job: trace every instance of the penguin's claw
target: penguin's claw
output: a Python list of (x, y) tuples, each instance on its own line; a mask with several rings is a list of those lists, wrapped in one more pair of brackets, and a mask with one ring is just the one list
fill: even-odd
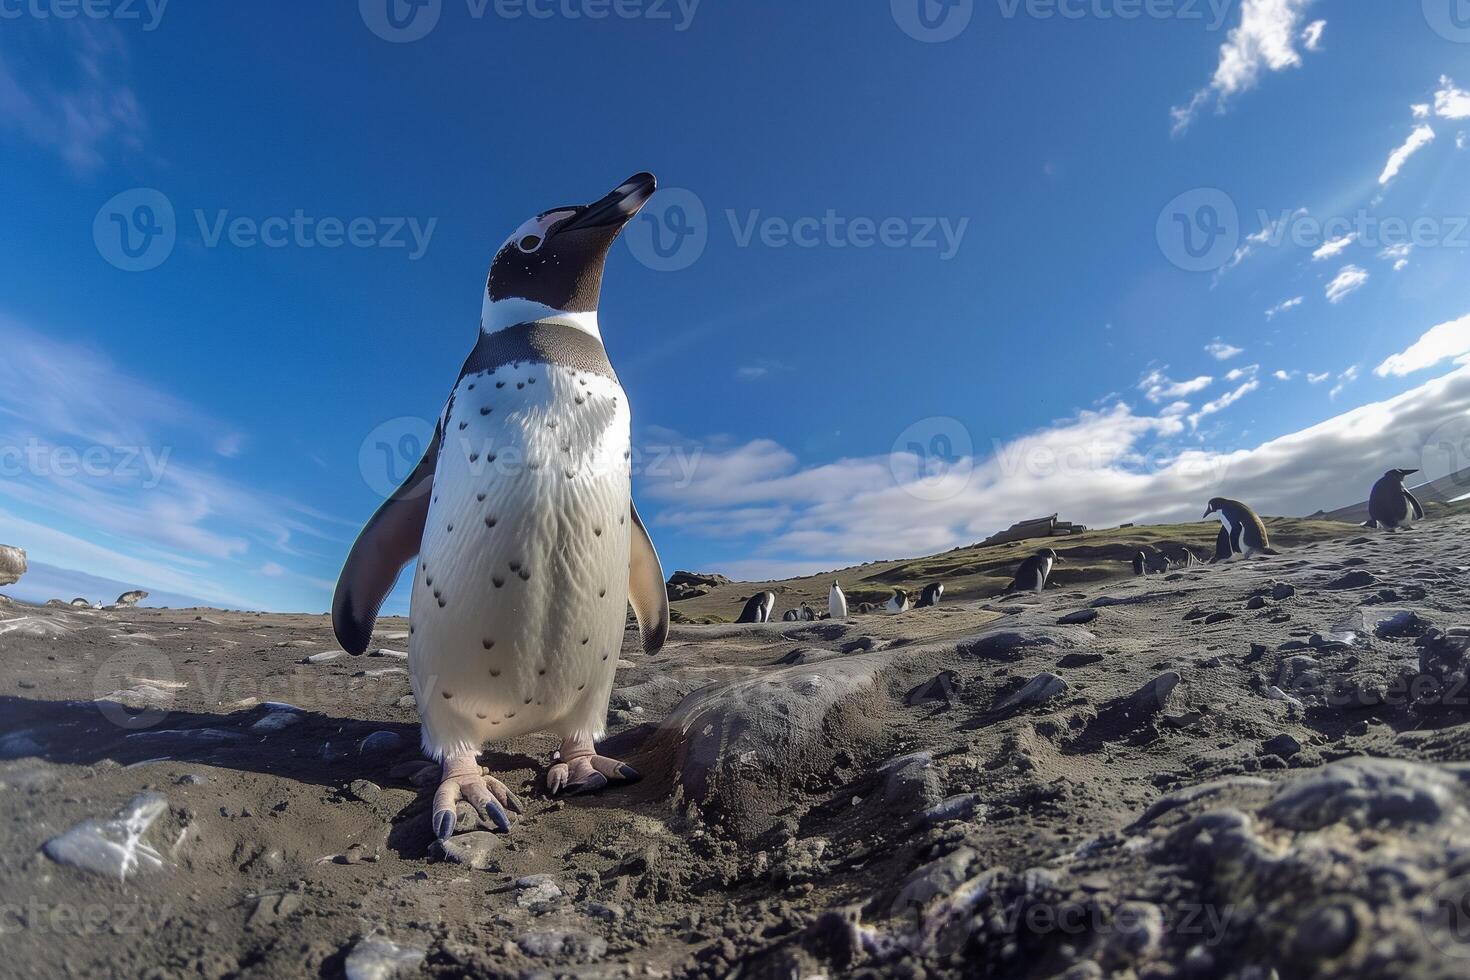
[(568, 762), (556, 762), (547, 773), (547, 786), (552, 796), (564, 792), (568, 795), (581, 795), (597, 792), (607, 787), (610, 782), (635, 782), (641, 779), (641, 774), (631, 766), (618, 760), (596, 755), (586, 755), (572, 759)]
[(505, 784), (487, 773), (471, 758), (466, 759), (446, 760), (443, 765), (443, 778), (434, 796), (432, 812), (432, 826), (437, 839), (444, 840), (454, 835), (457, 823), (457, 803), (462, 799), (472, 807), (482, 828), (509, 832), (510, 820), (506, 810), (522, 813), (521, 803)]

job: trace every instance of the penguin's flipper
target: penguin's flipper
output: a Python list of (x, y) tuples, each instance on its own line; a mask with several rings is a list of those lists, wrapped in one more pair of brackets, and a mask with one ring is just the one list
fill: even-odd
[(1423, 520), (1425, 515), (1423, 507), (1414, 495), (1406, 489), (1404, 494), (1412, 508), (1414, 516), (1416, 520)]
[(1243, 554), (1245, 549), (1244, 533), (1245, 525), (1237, 521), (1234, 525), (1230, 533), (1230, 543), (1232, 554)]
[(363, 654), (369, 645), (379, 609), (396, 582), (401, 569), (418, 554), (432, 496), (431, 490), (441, 442), (441, 432), (437, 428), (433, 440), (412, 474), (377, 511), (365, 526), (350, 552), (339, 578), (332, 605), (332, 617), (334, 632), (343, 649), (355, 656)]
[(1378, 520), (1371, 518), (1361, 526), (1367, 529), (1377, 529), (1380, 527)]
[(630, 503), (632, 521), (629, 598), (639, 624), (645, 654), (656, 654), (665, 643), (669, 632), (670, 618), (667, 588), (656, 551), (635, 506)]

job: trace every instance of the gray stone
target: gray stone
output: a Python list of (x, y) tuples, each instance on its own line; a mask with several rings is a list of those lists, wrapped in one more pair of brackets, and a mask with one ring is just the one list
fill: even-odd
[(26, 552), (22, 549), (6, 545), (0, 545), (0, 586), (13, 584), (26, 574), (28, 568)]
[(45, 843), (42, 851), (56, 862), (122, 880), (135, 873), (161, 870), (165, 866), (161, 853), (144, 839), (154, 824), (168, 809), (167, 799), (158, 794), (146, 793), (135, 797), (112, 818), (87, 820)]
[(503, 848), (503, 842), (498, 835), (484, 831), (476, 831), (456, 835), (433, 845), (438, 857), (448, 862), (464, 865), (474, 870), (499, 870), (498, 856)]
[(558, 931), (533, 932), (522, 935), (516, 941), (517, 945), (526, 956), (536, 959), (562, 960), (580, 963), (594, 962), (602, 958), (607, 952), (607, 942), (599, 937), (570, 930)]
[(140, 602), (149, 597), (150, 593), (143, 590), (130, 590), (119, 595), (114, 604), (115, 606), (127, 608), (136, 606)]
[(997, 712), (1005, 712), (1040, 705), (1067, 692), (1071, 688), (1063, 678), (1051, 673), (1042, 673), (1032, 678), (1016, 691), (997, 702), (993, 710)]
[(382, 792), (381, 787), (374, 783), (365, 779), (356, 779), (349, 784), (348, 791), (355, 799), (368, 803), (376, 803), (381, 798)]
[(1047, 627), (1038, 626), (1034, 627), (1020, 627), (995, 631), (962, 641), (958, 646), (961, 654), (996, 660), (1019, 660), (1026, 652), (1039, 648), (1071, 649), (1087, 646), (1094, 642), (1096, 636), (1085, 630), (1070, 626)]
[(1463, 801), (1461, 780), (1446, 768), (1400, 760), (1372, 758), (1356, 758), (1337, 762), (1283, 785), (1261, 813), (1283, 827), (1301, 831), (1314, 831), (1339, 823), (1361, 828), (1384, 824), (1395, 827), (1470, 823), (1470, 814)]
[(424, 948), (410, 945), (399, 945), (381, 937), (374, 936), (363, 939), (356, 944), (346, 958), (344, 968), (347, 980), (387, 980), (418, 971), (426, 958), (427, 952)]
[(1299, 741), (1288, 733), (1282, 733), (1265, 741), (1262, 746), (1263, 753), (1279, 756), (1284, 759), (1290, 759), (1301, 751), (1302, 747)]

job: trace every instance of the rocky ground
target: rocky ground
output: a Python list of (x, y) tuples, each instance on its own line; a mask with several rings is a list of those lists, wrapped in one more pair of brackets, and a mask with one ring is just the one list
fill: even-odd
[(634, 762), (646, 779), (600, 796), (553, 802), (538, 786), (553, 744), (537, 736), (494, 747), (482, 758), (527, 804), (509, 835), (462, 834), (447, 849), (433, 844), (404, 665), (405, 623), (383, 622), (374, 657), (337, 656), (325, 618), (191, 611), (46, 609), (0, 602), (0, 976), (226, 976), (1123, 977), (1445, 977), (1470, 975), (1470, 692), (1465, 686), (1470, 630), (1470, 519), (1452, 516), (1405, 533), (1354, 532), (1265, 560), (1065, 588), (1012, 600), (951, 601), (937, 609), (835, 622), (679, 626), (659, 657), (641, 657), (630, 633), (614, 699), (609, 752)]

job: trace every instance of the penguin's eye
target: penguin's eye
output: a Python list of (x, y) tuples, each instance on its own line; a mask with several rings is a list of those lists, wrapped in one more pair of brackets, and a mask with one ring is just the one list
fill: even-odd
[(519, 240), (517, 247), (523, 252), (532, 253), (538, 250), (542, 244), (543, 240), (540, 236), (534, 235), (528, 235)]

